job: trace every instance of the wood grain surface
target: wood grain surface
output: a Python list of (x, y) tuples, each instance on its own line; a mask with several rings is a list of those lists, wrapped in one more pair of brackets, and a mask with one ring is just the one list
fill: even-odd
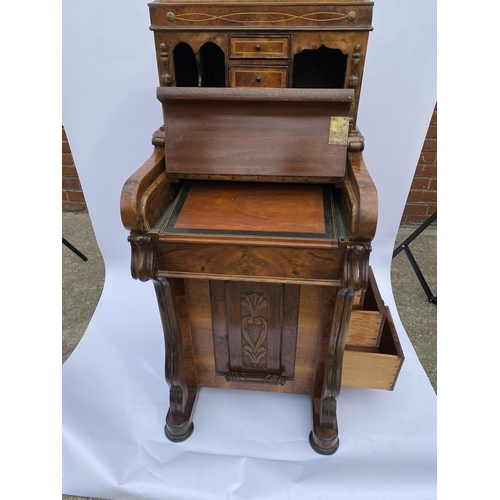
[(255, 36), (249, 37), (230, 37), (230, 58), (250, 58), (254, 59), (263, 58), (287, 58), (289, 54), (290, 39), (288, 36), (280, 37)]
[(130, 230), (148, 231), (158, 219), (171, 199), (176, 195), (177, 191), (171, 186), (166, 177), (165, 167), (164, 148), (155, 147), (151, 156), (125, 183), (122, 189), (120, 204), (120, 210), (123, 226)]
[(351, 90), (302, 89), (204, 88), (158, 88), (157, 95), (163, 106), (165, 129), (165, 151), (167, 172), (177, 178), (186, 175), (209, 179), (211, 175), (226, 175), (237, 181), (239, 176), (252, 175), (264, 182), (268, 177), (281, 178), (284, 182), (289, 177), (341, 179), (345, 176), (347, 145), (329, 144), (330, 117), (348, 117), (354, 94)]
[[(321, 331), (327, 332), (331, 322), (322, 322), (322, 315), (332, 313), (336, 294), (334, 289), (308, 285), (299, 286), (301, 291), (290, 289), (285, 294), (299, 294), (298, 311), (291, 314), (287, 307), (293, 309), (296, 298), (284, 298), (286, 318), (296, 315), (296, 346), (293, 345), (290, 326), (286, 320), (282, 327), (288, 330), (281, 345), (283, 366), (288, 377), (293, 366), (293, 379), (288, 381), (282, 386), (272, 386), (256, 383), (227, 382), (222, 374), (230, 371), (229, 337), (225, 285), (223, 281), (186, 279), (186, 287), (197, 380), (199, 386), (259, 390), (305, 394), (313, 394), (316, 367), (319, 366), (318, 387), (320, 391), (324, 366), (320, 358), (328, 340), (327, 334), (322, 335)], [(355, 320), (349, 327), (343, 365), (342, 384), (346, 386), (362, 387), (389, 390), (393, 388), (404, 359), (392, 322), (384, 322), (381, 347), (367, 346), (378, 333), (381, 325), (377, 322), (372, 323), (374, 329), (369, 333), (367, 326)], [(380, 311), (358, 311), (358, 315), (381, 316)], [(366, 347), (360, 347), (362, 337)]]
[(230, 69), (230, 86), (236, 88), (259, 88), (263, 87), (274, 88), (286, 88), (288, 80), (288, 68), (276, 66), (272, 67), (258, 66), (260, 67), (250, 66), (232, 66)]
[(317, 185), (273, 184), (262, 184), (206, 182), (192, 184), (174, 227), (179, 228), (239, 231), (251, 231), (309, 233), (325, 233), (323, 194), (323, 188)]

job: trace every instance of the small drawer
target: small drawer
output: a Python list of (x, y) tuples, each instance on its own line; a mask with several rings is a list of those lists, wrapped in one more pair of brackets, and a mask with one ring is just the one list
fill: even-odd
[(248, 88), (250, 87), (275, 88), (286, 88), (288, 79), (288, 67), (248, 67), (239, 66), (235, 67), (230, 67), (230, 87)]
[(288, 58), (289, 50), (289, 37), (271, 37), (267, 38), (261, 37), (231, 37), (230, 42), (230, 58), (235, 58), (242, 59), (249, 58), (253, 59), (258, 58)]
[[(388, 306), (382, 305), (379, 296), (376, 302), (368, 301), (364, 309), (353, 310), (347, 336), (344, 354), (342, 377), (342, 385), (357, 387), (389, 390), (393, 390), (404, 360), (404, 357)], [(374, 292), (378, 295), (377, 285), (370, 268), (370, 276), (368, 293)]]

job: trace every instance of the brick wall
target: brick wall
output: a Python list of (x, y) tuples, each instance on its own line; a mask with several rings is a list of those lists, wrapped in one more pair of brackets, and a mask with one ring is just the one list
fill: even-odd
[(400, 225), (419, 225), (429, 218), (437, 209), (437, 106), (436, 104), (430, 123), (419, 160), (417, 166)]
[(86, 209), (85, 199), (82, 190), (68, 140), (63, 126), (62, 131), (62, 211), (82, 211)]

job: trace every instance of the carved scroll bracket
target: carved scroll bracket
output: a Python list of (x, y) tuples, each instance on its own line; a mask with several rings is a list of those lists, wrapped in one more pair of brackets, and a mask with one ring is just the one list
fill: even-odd
[(171, 73), (169, 71), (169, 53), (165, 43), (160, 43), (160, 53), (161, 71), (161, 75), (160, 80), (162, 86), (166, 86), (171, 84), (173, 80)]
[(351, 73), (348, 79), (348, 86), (351, 88), (355, 88), (359, 86), (360, 81), (359, 68), (360, 70), (361, 49), (361, 45), (356, 44), (352, 55), (351, 64)]
[(360, 290), (366, 291), (368, 285), (369, 263), (369, 255), (371, 251), (372, 247), (358, 244), (356, 245), (348, 245), (346, 249), (346, 255), (344, 261), (344, 268), (342, 284), (342, 289), (352, 292), (356, 292)]
[(127, 238), (131, 245), (131, 250), (132, 254), (131, 261), (131, 272), (133, 279), (137, 279), (143, 282), (156, 278), (158, 271), (154, 248), (151, 240), (151, 236), (141, 235), (131, 235)]

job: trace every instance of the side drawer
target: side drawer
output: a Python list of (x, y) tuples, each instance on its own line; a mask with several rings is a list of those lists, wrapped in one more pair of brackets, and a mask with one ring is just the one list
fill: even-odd
[(288, 79), (288, 67), (250, 67), (239, 66), (235, 67), (230, 67), (230, 87), (247, 88), (252, 87), (256, 88), (260, 87), (267, 88), (286, 88)]
[(289, 58), (289, 37), (230, 37), (230, 58), (247, 59), (277, 59)]
[[(403, 363), (404, 357), (394, 324), (388, 307), (379, 303), (380, 310), (361, 309), (353, 311), (347, 337), (343, 364), (342, 385), (357, 387), (389, 390), (393, 390)], [(370, 271), (370, 287), (376, 288), (376, 283)]]

